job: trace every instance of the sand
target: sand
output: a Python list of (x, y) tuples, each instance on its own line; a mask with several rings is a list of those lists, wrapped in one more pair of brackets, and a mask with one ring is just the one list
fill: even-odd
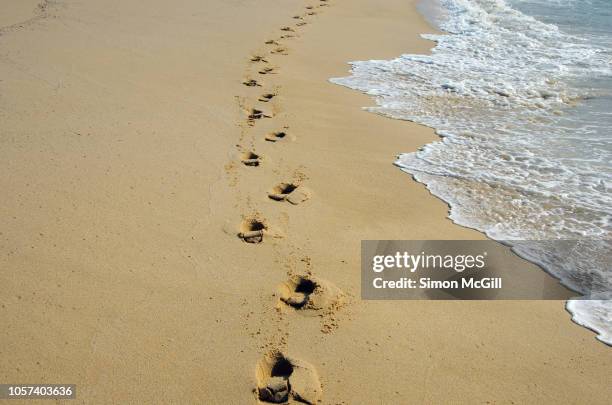
[[(448, 207), (392, 165), (395, 155), (436, 139), (431, 130), (411, 123), (391, 120), (361, 110), (372, 102), (368, 97), (328, 82), (328, 78), (347, 75), (349, 60), (391, 58), (406, 52), (427, 52), (432, 45), (417, 35), (432, 30), (416, 11), (412, 0), (263, 0), (210, 2), (110, 0), (89, 2), (59, 0), (24, 13), (22, 3), (3, 1), (0, 37), (0, 187), (3, 191), (0, 213), (0, 383), (77, 383), (77, 403), (182, 403), (255, 404), (255, 392), (281, 358), (295, 371), (295, 391), (326, 404), (424, 403), (607, 403), (612, 352), (588, 331), (572, 323), (562, 301), (515, 302), (360, 301), (359, 249), (361, 239), (484, 239), (480, 233), (454, 225), (446, 218)], [(312, 294), (299, 276), (323, 286)], [(299, 186), (285, 199), (282, 183)], [(286, 135), (274, 142), (265, 139), (280, 131)], [(312, 298), (304, 308), (297, 305), (303, 297)], [(304, 284), (302, 297), (290, 290)], [(244, 86), (247, 80), (257, 80), (262, 86)], [(263, 94), (275, 94), (268, 102), (259, 101)], [(259, 54), (269, 63), (250, 61)]]

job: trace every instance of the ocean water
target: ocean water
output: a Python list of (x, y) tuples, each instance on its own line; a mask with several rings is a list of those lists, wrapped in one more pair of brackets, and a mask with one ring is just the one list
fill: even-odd
[(612, 243), (612, 0), (431, 0), (421, 3), (421, 10), (444, 34), (422, 36), (435, 42), (431, 55), (402, 55), (395, 59), (351, 62), (351, 76), (330, 81), (370, 94), (377, 104), (367, 110), (394, 118), (418, 122), (433, 128), (442, 138), (413, 153), (400, 154), (395, 164), (451, 205), (450, 218), (456, 223), (480, 230), (493, 239), (509, 242), (517, 254), (537, 263), (581, 296), (566, 305), (575, 322), (593, 330), (601, 341), (612, 346), (612, 266), (609, 261)]

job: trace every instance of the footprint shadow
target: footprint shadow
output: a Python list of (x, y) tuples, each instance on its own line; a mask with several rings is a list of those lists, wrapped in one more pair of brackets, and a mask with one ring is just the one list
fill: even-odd
[(252, 108), (248, 113), (247, 120), (250, 125), (253, 125), (256, 120), (259, 120), (263, 118), (272, 118), (272, 113), (263, 111), (263, 110)]
[(257, 80), (253, 79), (250, 79), (243, 81), (243, 84), (248, 87), (261, 87), (261, 85)]
[(271, 51), (272, 54), (283, 55), (288, 55), (288, 49), (285, 47), (280, 46)]
[(248, 218), (243, 221), (240, 227), (240, 231), (237, 236), (244, 241), (248, 243), (257, 244), (263, 242), (264, 237), (267, 227), (264, 222), (256, 218)]
[(274, 350), (267, 353), (261, 361), (257, 364), (256, 373), (257, 387), (256, 392), (258, 400), (265, 403), (286, 403), (290, 400), (313, 405), (319, 402), (322, 395), (322, 389), (318, 374), (315, 368), (309, 363), (302, 360), (287, 356), (279, 350)]
[(259, 74), (264, 75), (271, 74), (275, 74), (277, 73), (277, 69), (272, 67), (266, 67), (258, 71)]
[(262, 160), (261, 156), (258, 155), (251, 151), (248, 151), (243, 153), (241, 157), (241, 161), (244, 165), (252, 167), (256, 167), (260, 165)]
[(287, 133), (283, 131), (279, 131), (277, 132), (273, 132), (266, 135), (264, 139), (269, 142), (277, 142), (282, 140), (286, 138), (287, 137)]
[(264, 102), (268, 102), (272, 100), (277, 95), (274, 93), (268, 93), (261, 95), (258, 101)]
[(268, 197), (273, 200), (278, 201), (286, 201), (294, 205), (297, 205), (308, 200), (311, 196), (311, 192), (307, 189), (299, 184), (293, 183), (287, 183), (283, 182), (278, 184), (271, 189), (268, 193)]
[(279, 286), (281, 303), (297, 310), (321, 310), (333, 307), (341, 302), (344, 295), (341, 290), (329, 281), (310, 275), (294, 275)]

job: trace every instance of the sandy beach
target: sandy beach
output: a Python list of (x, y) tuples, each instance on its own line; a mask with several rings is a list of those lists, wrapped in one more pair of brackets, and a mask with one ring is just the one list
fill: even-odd
[[(480, 403), (609, 403), (612, 352), (587, 330), (572, 323), (562, 301), (364, 301), (360, 299), (360, 241), (372, 239), (485, 239), (484, 235), (448, 221), (448, 206), (392, 164), (397, 153), (411, 151), (437, 138), (433, 131), (418, 124), (385, 118), (362, 110), (373, 102), (371, 98), (327, 81), (348, 74), (348, 61), (391, 58), (407, 52), (428, 52), (433, 45), (418, 36), (432, 29), (416, 11), (414, 0), (280, 0), (141, 2), (132, 0), (21, 2), (0, 0), (0, 186), (3, 195), (0, 211), (0, 383), (76, 383), (78, 403), (257, 404), (256, 391), (274, 355), (288, 358), (303, 379), (306, 402), (329, 404)], [(296, 310), (287, 295), (301, 275), (313, 278), (323, 289), (319, 308)], [(549, 277), (533, 265), (533, 277)]]

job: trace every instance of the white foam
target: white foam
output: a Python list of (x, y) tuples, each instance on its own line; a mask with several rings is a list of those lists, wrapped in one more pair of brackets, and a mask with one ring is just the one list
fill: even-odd
[(598, 333), (597, 338), (608, 345), (612, 345), (612, 331), (610, 327), (612, 323), (612, 313), (609, 300), (571, 300), (567, 302), (566, 308), (573, 314), (572, 320), (578, 324), (590, 329)]
[[(451, 217), (456, 223), (478, 229), (497, 240), (524, 239), (553, 239), (610, 238), (612, 229), (612, 143), (607, 132), (592, 122), (572, 113), (586, 98), (603, 96), (597, 92), (574, 84), (588, 77), (612, 75), (612, 54), (561, 32), (556, 26), (543, 23), (512, 8), (504, 0), (440, 0), (447, 12), (441, 28), (453, 35), (423, 35), (438, 43), (430, 55), (405, 55), (390, 61), (373, 60), (353, 63), (350, 77), (336, 79), (332, 82), (363, 91), (375, 97), (378, 106), (368, 110), (392, 117), (415, 121), (435, 128), (442, 140), (423, 146), (419, 151), (399, 155), (396, 165), (427, 185), (431, 192), (451, 204)], [(601, 340), (610, 344), (612, 303), (603, 301), (581, 301), (568, 306), (577, 322), (597, 331)], [(601, 274), (602, 284), (595, 290), (586, 288), (575, 280), (575, 270), (567, 263), (554, 263), (523, 246), (523, 254), (546, 264), (550, 272), (583, 293), (612, 290), (611, 268), (594, 266)], [(596, 122), (612, 120), (600, 111)], [(597, 305), (585, 302), (604, 302)]]

